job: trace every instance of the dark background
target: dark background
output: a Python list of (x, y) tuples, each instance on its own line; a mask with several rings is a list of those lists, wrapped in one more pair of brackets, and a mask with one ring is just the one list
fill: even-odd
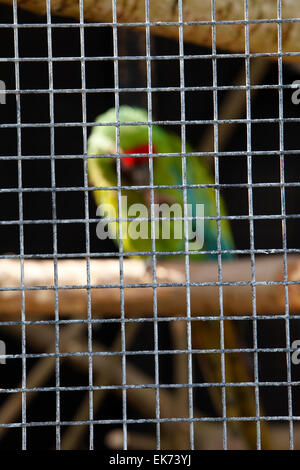
[[(40, 61), (27, 61), (20, 63), (20, 86), (22, 90), (49, 89), (49, 79), (47, 59), (47, 28), (19, 28), (19, 58), (41, 58)], [(37, 157), (22, 162), (22, 185), (26, 188), (51, 188), (50, 160), (38, 157), (50, 155), (50, 127), (28, 127), (21, 130), (21, 155)], [(80, 126), (54, 128), (55, 155), (72, 155), (71, 159), (55, 159), (55, 185), (62, 188), (83, 186), (83, 134)], [(114, 70), (112, 60), (86, 61), (86, 84), (88, 89), (111, 89), (105, 92), (87, 93), (87, 121), (92, 122), (97, 115), (114, 105)], [(233, 186), (247, 181), (247, 165), (246, 156), (220, 156), (220, 182), (233, 185), (222, 192), (230, 215), (248, 215), (247, 189)], [(18, 188), (17, 158), (6, 161), (2, 157), (17, 155), (17, 129), (0, 127), (0, 184), (0, 188)], [(53, 254), (52, 224), (40, 223), (24, 225), (24, 254)], [(49, 94), (21, 94), (21, 123), (49, 123)], [(85, 253), (86, 247), (84, 223), (58, 224), (58, 252), (62, 254)], [(52, 57), (80, 57), (80, 39), (79, 28), (52, 28)], [(81, 93), (60, 93), (54, 95), (54, 122), (80, 123), (82, 119)], [(85, 57), (104, 57), (113, 55), (111, 28), (84, 28)], [(23, 193), (24, 220), (52, 219), (51, 190)], [(53, 61), (54, 89), (82, 89), (80, 59), (73, 61)], [(255, 221), (255, 249), (282, 248), (282, 224), (280, 219)], [(84, 193), (80, 191), (62, 191), (57, 193), (57, 218), (62, 219), (84, 219)], [(166, 90), (153, 94), (153, 112), (157, 120), (180, 120), (180, 94)], [(186, 119), (213, 119), (213, 96), (211, 91), (186, 93)], [(253, 188), (255, 215), (281, 215), (280, 188)], [(204, 86), (213, 84), (211, 59), (185, 60), (185, 86)], [(278, 150), (279, 123), (252, 124), (252, 150)], [(280, 181), (279, 156), (253, 156), (253, 182), (266, 183)], [(286, 380), (285, 353), (259, 354), (260, 380)], [(285, 347), (284, 320), (259, 320), (259, 347)], [(278, 90), (261, 90), (252, 99), (252, 118), (278, 118)], [(160, 87), (179, 86), (179, 60), (157, 61), (153, 63), (152, 86)], [(287, 387), (266, 387), (261, 392), (266, 414), (287, 416)], [(40, 394), (29, 408), (28, 415), (32, 421), (55, 420), (55, 395)], [(128, 61), (120, 66), (121, 86), (139, 86), (146, 86), (146, 75), (141, 72), (144, 63)], [(218, 85), (231, 85), (240, 73), (244, 64), (243, 59), (218, 59)], [(4, 225), (0, 223), (1, 254), (12, 253), (19, 254), (19, 224)], [(55, 444), (55, 429), (46, 427), (28, 429), (28, 448), (52, 448)], [(7, 221), (20, 219), (17, 192), (0, 193), (0, 221)], [(240, 220), (231, 223), (237, 249), (249, 249), (249, 222)], [(14, 58), (14, 37), (12, 28), (0, 28), (0, 58)], [(246, 126), (238, 123), (225, 151), (247, 151)], [(16, 124), (16, 100), (14, 94), (9, 94), (5, 106), (0, 106), (0, 124)], [(152, 38), (153, 52), (157, 55), (178, 55), (178, 43), (172, 40)], [(300, 160), (298, 155), (285, 156), (285, 181), (299, 183)], [(299, 150), (299, 123), (285, 123), (285, 149)], [(287, 219), (287, 246), (291, 249), (300, 249), (298, 218)], [(5, 81), (7, 89), (16, 89), (14, 61), (0, 62), (0, 79)], [(12, 388), (20, 382), (21, 363), (15, 367), (1, 367), (1, 388), (8, 382)], [(299, 187), (286, 188), (286, 214), (299, 214)], [(100, 241), (96, 238), (95, 225), (91, 225), (90, 253), (117, 251), (113, 243)], [(153, 328), (145, 326), (134, 347), (140, 350), (153, 348)], [(16, 448), (20, 446), (21, 430), (17, 429), (8, 432), (0, 443), (0, 448)], [(197, 149), (207, 126), (191, 126), (186, 127), (188, 140)], [(101, 418), (120, 418), (121, 402), (110, 397)], [(284, 117), (299, 117), (299, 109), (291, 101), (291, 90), (284, 90)], [(120, 103), (147, 104), (146, 93), (120, 93)], [(81, 395), (69, 393), (63, 403), (65, 416), (70, 419)], [(116, 330), (113, 325), (94, 330), (95, 337), (110, 344)], [(167, 384), (172, 378), (170, 359), (161, 357), (160, 381)], [(262, 83), (278, 84), (278, 64), (271, 61)], [(127, 44), (120, 44), (120, 52), (125, 55), (135, 53), (137, 38), (135, 32), (130, 34)], [(299, 78), (299, 69), (284, 64), (284, 83), (289, 84)], [(46, 19), (34, 16), (19, 10), (18, 23), (44, 23)], [(86, 384), (82, 376), (70, 368), (63, 367), (62, 372), (68, 383), (73, 384), (74, 377)], [(160, 327), (160, 348), (168, 348), (170, 344), (169, 332), (164, 323)], [(0, 24), (12, 23), (12, 8), (0, 6)], [(19, 343), (10, 336), (0, 335), (7, 343), (8, 353), (17, 352)], [(210, 50), (186, 44), (185, 54), (210, 54)], [(95, 440), (98, 447), (102, 447), (106, 429), (97, 426)], [(294, 386), (293, 397), (294, 414), (299, 414), (299, 391)], [(205, 401), (208, 413), (213, 413), (208, 397), (203, 391), (200, 398)], [(247, 322), (247, 342), (252, 345), (252, 324)], [(91, 196), (89, 202), (90, 217), (95, 217), (95, 205)], [(297, 338), (298, 327), (295, 321), (291, 323), (293, 337)], [(154, 366), (141, 358), (140, 364), (149, 370)], [(300, 379), (298, 369), (293, 369), (293, 380)], [(227, 93), (219, 91), (219, 106)], [(53, 22), (66, 23), (66, 19), (53, 18)], [(196, 369), (196, 375), (201, 381), (201, 373)]]

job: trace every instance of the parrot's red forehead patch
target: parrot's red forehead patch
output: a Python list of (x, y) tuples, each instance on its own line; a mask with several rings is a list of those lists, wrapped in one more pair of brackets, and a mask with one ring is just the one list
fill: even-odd
[[(136, 157), (130, 156), (128, 157), (122, 157), (121, 161), (124, 166), (128, 167), (132, 167), (148, 162), (148, 157), (145, 156), (141, 157)], [(149, 154), (149, 146), (150, 145), (147, 144), (132, 148), (128, 150), (124, 151), (124, 154)], [(155, 147), (153, 145), (153, 153), (156, 153)]]

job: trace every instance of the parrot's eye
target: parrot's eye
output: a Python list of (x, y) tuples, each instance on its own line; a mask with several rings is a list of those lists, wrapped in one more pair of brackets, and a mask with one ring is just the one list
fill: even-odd
[[(128, 168), (148, 162), (148, 157), (145, 156), (141, 157), (136, 157), (131, 156), (127, 157), (122, 157), (121, 161), (124, 166)], [(139, 147), (132, 148), (123, 152), (125, 154), (149, 154), (149, 146), (147, 143), (146, 145), (138, 146)], [(153, 153), (156, 153), (155, 147), (153, 145)]]

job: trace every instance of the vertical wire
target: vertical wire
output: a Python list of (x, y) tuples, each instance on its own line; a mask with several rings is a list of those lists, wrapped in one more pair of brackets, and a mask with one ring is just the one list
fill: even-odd
[(250, 52), (249, 31), (249, 9), (248, 0), (244, 0), (245, 23), (245, 47), (246, 95), (247, 134), (247, 171), (248, 193), (248, 202), (250, 241), (251, 263), (251, 286), (253, 326), (254, 367), (255, 398), (256, 416), (257, 442), (257, 449), (261, 450), (261, 437), (260, 414), (259, 379), (258, 356), (257, 350), (258, 346), (257, 315), (256, 302), (256, 293), (255, 256), (254, 252), (255, 248), (254, 230), (253, 211), (253, 199), (252, 176), (252, 157), (251, 155), (252, 149), (251, 102), (251, 87), (250, 64), (250, 60), (249, 56)]
[(282, 48), (282, 0), (277, 0), (277, 19), (280, 20), (277, 25), (278, 35), (278, 77), (279, 91), (279, 134), (280, 156), (281, 209), (282, 221), (282, 233), (283, 255), (284, 279), (285, 305), (285, 322), (286, 344), (287, 351), (286, 354), (288, 393), (288, 410), (290, 419), (289, 422), (289, 441), (290, 449), (294, 450), (293, 408), (292, 389), (291, 382), (292, 378), (291, 373), (291, 361), (290, 354), (288, 350), (290, 347), (290, 325), (289, 304), (288, 281), (287, 247), (286, 209), (285, 188), (285, 167), (284, 150), (285, 146), (284, 139), (284, 119), (283, 96), (283, 71)]
[(145, 18), (146, 40), (146, 54), (147, 76), (147, 94), (148, 116), (148, 129), (149, 155), (149, 173), (150, 177), (149, 181), (151, 186), (150, 193), (151, 217), (151, 228), (152, 254), (152, 281), (154, 285), (152, 286), (153, 292), (153, 317), (154, 339), (154, 353), (155, 375), (155, 405), (156, 427), (156, 446), (159, 451), (161, 446), (160, 427), (160, 416), (159, 371), (159, 357), (158, 353), (159, 349), (158, 336), (158, 324), (157, 319), (158, 315), (157, 306), (157, 290), (155, 286), (157, 282), (156, 261), (156, 257), (155, 220), (154, 191), (153, 187), (154, 183), (153, 158), (152, 125), (152, 94), (151, 89), (152, 85), (151, 76), (151, 53), (150, 30), (149, 23), (150, 19), (149, 0), (145, 0)]
[(185, 266), (186, 300), (187, 333), (188, 359), (188, 381), (190, 386), (188, 389), (189, 403), (190, 435), (190, 447), (192, 451), (194, 448), (194, 425), (193, 392), (192, 351), (191, 305), (190, 281), (189, 246), (189, 237), (188, 232), (189, 228), (188, 223), (188, 214), (187, 181), (186, 148), (186, 130), (185, 123), (186, 119), (185, 108), (185, 98), (184, 57), (183, 28), (183, 4), (182, 0), (178, 0), (179, 39), (180, 71), (180, 92), (181, 114), (181, 131), (182, 175), (184, 210), (184, 227), (185, 249)]
[(53, 240), (54, 281), (55, 311), (55, 352), (56, 356), (55, 373), (56, 399), (56, 449), (59, 450), (61, 441), (60, 416), (60, 393), (59, 389), (60, 385), (60, 353), (59, 344), (60, 340), (59, 319), (58, 281), (57, 247), (57, 225), (54, 221), (57, 219), (56, 200), (56, 193), (54, 190), (56, 186), (55, 165), (55, 137), (54, 122), (55, 124), (54, 107), (53, 80), (52, 32), (51, 23), (52, 23), (51, 12), (51, 5), (50, 0), (46, 0), (47, 20), (47, 36), (48, 58), (49, 97), (50, 130), (50, 148), (51, 170), (51, 186), (52, 190), (51, 195), (52, 202)]
[(119, 100), (119, 93), (118, 50), (117, 10), (116, 0), (112, 0), (113, 20), (113, 44), (114, 66), (115, 101), (116, 119), (116, 156), (117, 178), (118, 210), (119, 230), (118, 234), (119, 238), (119, 253), (120, 275), (120, 304), (121, 316), (120, 320), (121, 324), (121, 339), (122, 361), (122, 384), (123, 436), (123, 446), (124, 450), (127, 450), (127, 391), (126, 386), (127, 382), (126, 371), (126, 343), (125, 318), (124, 282), (124, 267), (123, 244), (123, 229), (121, 220), (122, 216), (122, 202), (121, 181), (120, 141), (120, 132), (119, 109), (120, 105)]
[[(94, 450), (94, 430), (93, 421), (94, 417), (93, 408), (93, 359), (92, 355), (93, 349), (92, 312), (91, 305), (91, 291), (90, 286), (91, 282), (90, 265), (90, 228), (88, 220), (89, 220), (89, 191), (85, 189), (84, 194), (85, 218), (87, 222), (85, 223), (86, 253), (87, 294), (87, 312), (88, 348), (89, 357), (88, 358), (89, 392), (89, 419), (90, 423), (89, 428), (89, 449)], [(85, 52), (84, 15), (83, 0), (79, 0), (80, 10), (80, 44), (81, 66), (81, 76), (82, 92), (81, 96), (82, 100), (82, 121), (84, 125), (82, 129), (83, 135), (83, 159), (84, 181), (84, 188), (88, 188), (88, 176), (87, 153), (87, 129), (86, 125), (87, 121), (86, 83)]]
[(223, 449), (227, 450), (227, 416), (226, 393), (226, 382), (225, 359), (225, 355), (224, 351), (225, 347), (224, 324), (223, 293), (223, 288), (222, 284), (223, 280), (222, 265), (222, 257), (221, 252), (222, 248), (221, 239), (220, 203), (219, 174), (219, 158), (217, 154), (219, 150), (219, 139), (218, 116), (218, 77), (217, 60), (215, 56), (217, 52), (216, 47), (216, 9), (215, 0), (212, 0), (212, 19), (213, 23), (212, 28), (212, 55), (213, 77), (213, 85), (214, 89), (213, 94), (214, 122), (214, 151), (217, 155), (214, 157), (215, 175), (215, 183), (217, 226), (217, 239), (218, 261), (218, 272), (219, 294), (220, 322), (220, 338), (221, 360), (221, 372), (222, 390), (223, 438)]
[(22, 366), (22, 446), (22, 450), (26, 450), (27, 446), (27, 430), (26, 432), (27, 415), (26, 392), (25, 393), (26, 385), (26, 327), (25, 323), (26, 319), (25, 302), (24, 277), (24, 241), (23, 208), (22, 179), (22, 145), (21, 122), (21, 106), (20, 83), (19, 51), (18, 23), (17, 0), (13, 0), (13, 19), (14, 45), (15, 67), (16, 108), (17, 116), (17, 144), (18, 166), (18, 186), (19, 224), (20, 263), (21, 296), (21, 334)]

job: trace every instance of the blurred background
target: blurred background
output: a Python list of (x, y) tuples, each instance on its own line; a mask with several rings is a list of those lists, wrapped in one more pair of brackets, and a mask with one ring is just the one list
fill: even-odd
[[(66, 127), (55, 127), (55, 156), (72, 156), (68, 159), (57, 158), (55, 162), (56, 186), (63, 188), (83, 187), (83, 133), (80, 126), (82, 119), (82, 100), (80, 92), (69, 92), (82, 89), (79, 28), (53, 27), (52, 31), (53, 87), (61, 92), (54, 94), (54, 117), (56, 123), (75, 123)], [(49, 123), (49, 89), (47, 27), (25, 28), (19, 28), (19, 56), (27, 60), (20, 63), (20, 88), (31, 92), (21, 95), (21, 120), (22, 124)], [(109, 27), (85, 27), (84, 35), (86, 82), (87, 94), (87, 122), (93, 122), (95, 117), (114, 105), (114, 73), (112, 31)], [(177, 41), (151, 36), (151, 55), (172, 57), (152, 61), (152, 86), (160, 90), (152, 93), (154, 119), (159, 120), (180, 120), (180, 92), (167, 89), (180, 86), (179, 60), (174, 58), (179, 52)], [(21, 155), (37, 157), (22, 161), (22, 183), (24, 188), (51, 188), (51, 160), (38, 157), (51, 155), (49, 126), (35, 127), (29, 126), (21, 129)], [(252, 157), (254, 183), (280, 183), (280, 157), (270, 151), (279, 149), (279, 122), (252, 123), (252, 150), (269, 152)], [(18, 155), (16, 128), (2, 126), (16, 123), (16, 100), (14, 94), (8, 94), (5, 107), (0, 105), (0, 188), (18, 188), (18, 159), (8, 160), (1, 158)], [(222, 193), (230, 215), (248, 215), (248, 188), (241, 186), (247, 182), (247, 157), (242, 155), (220, 157), (220, 182), (229, 185)], [(18, 224), (1, 223), (19, 219), (18, 193), (13, 191), (0, 193), (0, 250), (2, 255), (20, 253)], [(192, 87), (213, 86), (212, 58), (194, 58), (194, 56), (211, 54), (211, 50), (185, 43), (185, 86)], [(121, 428), (112, 422), (122, 418), (122, 402), (118, 394), (108, 393), (96, 419), (112, 420), (111, 424), (95, 426), (95, 448), (107, 448), (109, 431)], [(24, 254), (53, 254), (52, 224), (33, 223), (24, 225)], [(58, 225), (58, 253), (72, 255), (86, 252), (85, 225), (75, 222)], [(0, 57), (7, 59), (0, 62), (0, 78), (9, 90), (15, 90), (14, 35), (13, 28), (0, 28)], [(255, 221), (255, 248), (265, 250), (282, 248), (282, 222), (279, 217)], [(52, 219), (51, 191), (23, 192), (24, 220)], [(186, 91), (186, 120), (213, 120), (213, 91)], [(254, 119), (279, 117), (278, 89), (251, 90), (251, 112)], [(57, 217), (61, 219), (84, 219), (84, 195), (81, 190), (57, 191)], [(266, 187), (253, 188), (254, 214), (281, 216), (280, 186)], [(259, 379), (270, 382), (286, 380), (286, 362), (285, 353), (272, 352), (259, 354)], [(286, 346), (284, 320), (258, 320), (258, 345), (265, 348), (282, 348)], [(266, 416), (288, 416), (287, 386), (261, 387), (260, 394)], [(40, 422), (55, 420), (55, 392), (41, 392), (32, 397), (27, 409), (27, 421)], [(119, 60), (120, 87), (147, 87), (147, 80), (145, 60)], [(218, 85), (245, 84), (245, 59), (229, 58), (217, 59)], [(222, 152), (247, 152), (247, 135), (246, 124), (223, 124), (227, 128)], [(122, 28), (119, 53), (124, 56), (145, 55), (145, 34)], [(55, 448), (55, 426), (27, 428), (28, 449)], [(213, 151), (211, 144), (213, 125), (187, 125), (187, 138), (196, 150)], [(251, 59), (250, 64), (261, 84), (278, 84), (278, 65), (276, 61)], [(0, 389), (15, 388), (21, 382), (22, 360), (17, 358), (1, 368)], [(61, 419), (69, 422), (86, 394), (79, 391), (61, 392)], [(65, 387), (87, 385), (87, 375), (73, 363), (61, 365), (61, 382)], [(245, 90), (218, 91), (219, 112), (229, 111), (231, 101), (240, 101), (240, 118), (245, 118)], [(120, 329), (119, 323), (107, 323), (93, 327), (94, 340), (110, 347)], [(232, 226), (236, 247), (240, 250), (250, 250), (249, 225), (248, 220), (234, 220)], [(20, 326), (3, 327), (0, 338), (6, 342), (8, 354), (21, 353)], [(153, 350), (153, 324), (142, 325), (131, 346), (132, 350)], [(21, 444), (21, 428), (1, 429), (0, 448), (19, 449)], [(284, 157), (286, 183), (299, 182), (300, 156), (294, 153)], [(285, 150), (299, 150), (299, 122), (286, 122), (284, 126)], [(287, 249), (300, 249), (299, 218), (287, 218)], [(90, 253), (113, 252), (117, 249), (112, 242), (97, 240), (95, 224), (90, 224)], [(171, 355), (160, 355), (160, 383), (174, 383), (174, 362)], [(286, 188), (286, 214), (299, 214), (299, 186)], [(206, 389), (195, 391), (194, 402), (201, 402), (202, 412), (209, 417), (217, 415)], [(147, 92), (120, 92), (120, 103), (147, 106)], [(130, 361), (153, 378), (155, 361), (152, 356), (135, 356)], [(299, 107), (292, 104), (290, 88), (283, 91), (284, 118), (299, 117)], [(160, 322), (159, 327), (159, 349), (172, 349), (172, 340), (167, 322)], [(284, 85), (299, 79), (300, 69), (290, 65), (283, 65)], [(45, 23), (46, 19), (19, 10), (18, 23)], [(132, 424), (130, 431), (151, 435), (156, 429), (153, 424)], [(243, 321), (246, 347), (253, 347), (252, 321)], [(0, 6), (1, 24), (12, 23), (12, 8)], [(298, 416), (300, 412), (299, 387), (293, 388), (293, 414)], [(77, 448), (88, 448), (88, 425), (86, 427)], [(291, 322), (292, 339), (299, 339), (298, 319)], [(129, 404), (128, 418), (141, 418), (141, 413)], [(96, 218), (96, 206), (90, 193), (89, 209), (91, 218)], [(293, 381), (300, 380), (300, 367), (292, 366)], [(201, 382), (201, 372), (195, 362), (194, 376)], [(28, 372), (38, 361), (30, 358), (27, 362)], [(72, 23), (69, 19), (53, 18), (54, 23)], [(55, 373), (48, 377), (48, 386), (55, 384)], [(2, 410), (8, 395), (0, 393)], [(284, 437), (288, 440), (288, 425), (283, 423)], [(36, 352), (28, 339), (27, 352)], [(34, 93), (35, 89), (43, 89), (46, 93)]]

